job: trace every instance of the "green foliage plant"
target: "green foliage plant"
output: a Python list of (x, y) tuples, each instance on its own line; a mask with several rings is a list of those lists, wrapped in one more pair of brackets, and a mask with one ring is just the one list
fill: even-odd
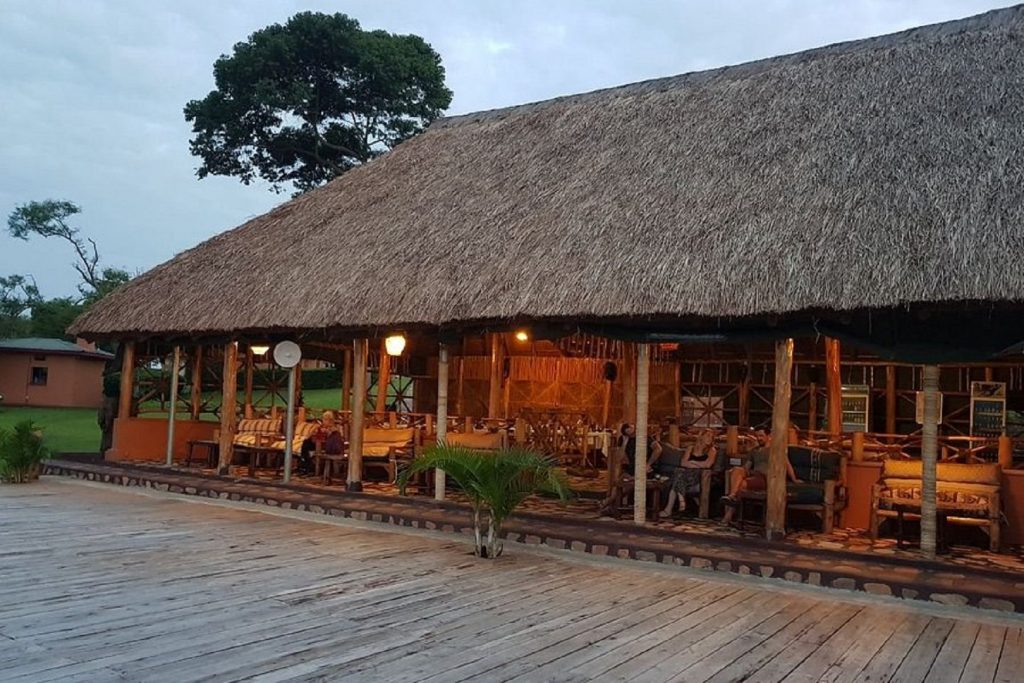
[(455, 445), (439, 444), (429, 448), (399, 473), (398, 484), (403, 493), (411, 476), (440, 468), (457, 484), (469, 498), (472, 511), (476, 556), (493, 559), (500, 556), (503, 550), (502, 533), (503, 524), (519, 505), (529, 497), (536, 494), (554, 495), (564, 502), (571, 496), (567, 479), (551, 458), (525, 448), (508, 448), (496, 452), (475, 450)]
[(38, 478), (40, 464), (47, 457), (48, 452), (43, 443), (43, 439), (35, 423), (30, 420), (25, 420), (15, 424), (11, 430), (0, 430), (0, 481), (7, 483), (25, 483)]

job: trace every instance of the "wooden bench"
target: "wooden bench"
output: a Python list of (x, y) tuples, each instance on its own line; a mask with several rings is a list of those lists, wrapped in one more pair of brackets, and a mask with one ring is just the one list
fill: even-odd
[[(936, 505), (940, 517), (953, 524), (981, 527), (988, 535), (991, 551), (998, 551), (1000, 544), (1001, 496), (1001, 467), (996, 463), (940, 463), (936, 464)], [(870, 535), (873, 540), (878, 538), (879, 528), (882, 522), (892, 518), (920, 518), (922, 483), (922, 464), (920, 460), (886, 460), (879, 480), (873, 485), (870, 524)]]
[[(822, 518), (822, 533), (831, 533), (838, 513), (846, 507), (847, 500), (845, 487), (847, 458), (843, 453), (804, 446), (790, 445), (786, 454), (800, 483), (788, 481), (786, 485), (786, 510), (799, 510), (812, 512)], [(742, 524), (744, 503), (754, 503), (765, 508), (766, 492), (746, 490), (737, 495), (738, 505), (737, 518)], [(767, 471), (768, 449), (757, 449), (747, 455), (748, 465), (759, 471)]]
[(416, 446), (416, 429), (412, 427), (402, 428), (387, 428), (372, 427), (364, 429), (363, 436), (362, 456), (364, 470), (374, 468), (381, 469), (386, 473), (387, 481), (391, 482), (395, 481), (400, 461), (410, 461), (415, 458)]

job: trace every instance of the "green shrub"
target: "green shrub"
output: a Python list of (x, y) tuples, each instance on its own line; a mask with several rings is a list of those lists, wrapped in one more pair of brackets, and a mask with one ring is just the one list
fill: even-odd
[(557, 469), (552, 459), (525, 448), (507, 448), (494, 453), (477, 451), (462, 447), (444, 444), (431, 446), (399, 474), (398, 484), (403, 494), (410, 477), (418, 473), (441, 468), (470, 499), (473, 515), (476, 556), (494, 559), (503, 551), (502, 528), (504, 523), (517, 507), (531, 495), (544, 493), (553, 495), (566, 502), (570, 496), (569, 484), (563, 472)]
[(8, 483), (25, 483), (38, 477), (40, 464), (48, 454), (34, 421), (24, 420), (14, 425), (13, 430), (0, 430), (0, 481)]

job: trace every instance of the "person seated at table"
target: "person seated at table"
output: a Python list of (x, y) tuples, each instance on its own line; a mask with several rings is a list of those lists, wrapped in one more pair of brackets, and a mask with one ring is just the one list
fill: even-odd
[[(618, 450), (623, 456), (616, 465), (609, 473), (609, 493), (602, 503), (599, 514), (617, 516), (619, 503), (622, 499), (624, 492), (624, 481), (635, 473), (636, 443), (635, 426), (627, 423), (621, 426), (618, 444)], [(662, 453), (662, 445), (659, 439), (654, 435), (648, 435), (648, 448), (647, 471), (652, 472)]]
[(322, 453), (329, 455), (342, 455), (344, 445), (340, 429), (337, 424), (334, 412), (327, 409), (322, 415), (317, 433), (313, 437), (305, 439), (301, 446), (298, 467), (298, 474), (314, 474), (314, 466), (312, 454), (316, 449), (316, 440), (322, 440)]
[[(731, 468), (728, 473), (728, 494), (722, 497), (721, 501), (726, 507), (722, 520), (722, 524), (731, 524), (734, 516), (739, 495), (744, 491), (765, 491), (767, 487), (767, 478), (770, 465), (769, 453), (771, 438), (770, 433), (759, 431), (755, 433), (759, 446), (746, 455), (743, 466)], [(786, 463), (787, 480), (793, 483), (803, 483), (797, 476), (787, 456)]]
[(715, 466), (719, 453), (715, 443), (716, 433), (709, 428), (699, 434), (695, 443), (683, 449), (675, 449), (667, 444), (662, 447), (666, 456), (675, 454), (668, 450), (680, 451), (678, 464), (673, 467), (667, 502), (661, 515), (671, 517), (673, 506), (677, 504), (679, 512), (685, 512), (686, 496), (700, 492), (701, 471)]
[[(633, 474), (635, 470), (636, 446), (636, 436), (635, 427), (627, 423), (622, 426), (620, 441), (625, 456), (622, 465), (625, 474)], [(647, 472), (651, 472), (662, 455), (662, 444), (656, 433), (652, 430), (647, 436)]]

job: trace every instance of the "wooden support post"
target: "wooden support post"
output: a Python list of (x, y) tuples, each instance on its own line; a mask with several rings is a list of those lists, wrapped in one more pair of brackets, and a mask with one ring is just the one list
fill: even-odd
[(130, 340), (122, 343), (122, 365), (120, 379), (120, 388), (118, 408), (118, 419), (126, 419), (132, 417), (134, 400), (135, 358), (135, 342)]
[(237, 422), (237, 344), (229, 341), (224, 348), (222, 380), (222, 394), (220, 427), (218, 474), (223, 475), (228, 474), (233, 455), (234, 438), (236, 434)]
[(293, 392), (295, 406), (300, 410), (304, 421), (304, 401), (302, 401), (302, 378), (303, 372), (302, 367), (301, 362), (295, 366), (295, 384)]
[(190, 416), (193, 421), (198, 421), (201, 415), (203, 400), (202, 401), (203, 381), (203, 346), (198, 345), (193, 348), (192, 365), (192, 378), (190, 408)]
[(488, 418), (496, 418), (500, 416), (502, 366), (501, 349), (501, 335), (492, 333), (490, 336), (490, 375), (488, 405)]
[(984, 381), (989, 382), (993, 381), (993, 368), (987, 365), (983, 370), (983, 375)]
[(750, 419), (749, 404), (751, 380), (750, 374), (751, 369), (749, 363), (745, 368), (745, 375), (738, 388), (738, 422), (740, 427), (745, 428), (750, 428)]
[(244, 403), (243, 414), (246, 419), (251, 419), (253, 416), (253, 395), (254, 373), (254, 354), (250, 346), (246, 350), (246, 365), (244, 395)]
[(347, 411), (351, 409), (352, 399), (351, 395), (352, 391), (352, 349), (345, 349), (343, 353), (342, 379), (341, 390), (341, 411)]
[(734, 458), (739, 456), (739, 427), (730, 424), (726, 429), (726, 448), (725, 453), (727, 457)]
[(808, 387), (808, 431), (816, 431), (818, 428), (817, 394), (818, 388), (816, 382), (811, 382)]
[(860, 431), (853, 432), (851, 446), (851, 456), (853, 462), (863, 462), (864, 458), (865, 437), (865, 433)]
[(776, 342), (775, 375), (775, 389), (773, 403), (771, 440), (767, 484), (766, 537), (771, 540), (785, 537), (787, 466), (790, 416), (791, 386), (793, 353), (793, 339), (784, 339)]
[(828, 423), (829, 433), (834, 436), (839, 436), (843, 432), (842, 417), (842, 386), (840, 370), (840, 357), (841, 353), (839, 340), (831, 337), (825, 337), (827, 398), (828, 406)]
[(622, 419), (623, 423), (635, 424), (637, 419), (637, 406), (636, 402), (637, 392), (637, 377), (636, 373), (637, 365), (636, 359), (637, 351), (637, 345), (629, 342), (623, 342), (624, 353), (622, 366), (623, 382), (623, 410)]
[[(448, 346), (442, 342), (439, 347), (437, 406), (437, 443), (442, 444), (446, 443), (447, 433), (448, 391), (449, 360)], [(446, 474), (440, 469), (435, 469), (435, 500), (445, 500)]]
[(896, 367), (890, 364), (886, 366), (885, 413), (885, 429), (886, 433), (893, 434), (897, 433), (897, 376)]
[(167, 445), (166, 448), (166, 466), (171, 467), (173, 463), (174, 438), (177, 406), (180, 365), (180, 346), (174, 346), (170, 383), (170, 398), (168, 416)]
[[(502, 417), (507, 420), (509, 417), (509, 409), (511, 397), (510, 398), (511, 388), (511, 372), (509, 377), (503, 377)], [(504, 359), (502, 365), (504, 368)]]
[(673, 422), (669, 424), (668, 433), (668, 440), (669, 444), (676, 448), (680, 448), (681, 440), (680, 429), (677, 422)]
[(610, 408), (613, 385), (613, 382), (609, 380), (605, 380), (604, 385), (602, 406), (601, 421), (600, 426), (603, 428), (609, 428)]
[(379, 414), (388, 410), (387, 401), (387, 397), (390, 380), (390, 356), (387, 352), (384, 339), (380, 346), (380, 357), (375, 412)]
[(921, 551), (927, 559), (934, 559), (936, 551), (937, 514), (937, 441), (939, 417), (939, 369), (937, 365), (925, 365), (922, 374), (922, 386), (924, 406), (921, 449), (922, 461), (921, 522)]
[(455, 411), (457, 416), (465, 416), (464, 401), (464, 363), (465, 359), (464, 355), (465, 347), (463, 343), (463, 355), (459, 355), (457, 366), (457, 375), (455, 405)]
[(634, 522), (640, 526), (646, 522), (647, 452), (649, 389), (649, 345), (640, 343), (636, 348), (636, 414), (635, 435), (636, 441), (634, 471)]
[(673, 415), (677, 426), (681, 419), (682, 406), (681, 385), (682, 379), (681, 375), (682, 371), (682, 364), (678, 361), (674, 364), (673, 387)]
[(350, 447), (347, 480), (347, 490), (352, 491), (362, 491), (362, 466), (365, 405), (366, 407), (368, 339), (354, 339), (353, 344), (353, 402), (350, 423), (350, 435), (349, 439)]
[(1013, 443), (1011, 437), (1004, 434), (998, 437), (998, 461), (1000, 466), (1004, 471), (1012, 468)]

